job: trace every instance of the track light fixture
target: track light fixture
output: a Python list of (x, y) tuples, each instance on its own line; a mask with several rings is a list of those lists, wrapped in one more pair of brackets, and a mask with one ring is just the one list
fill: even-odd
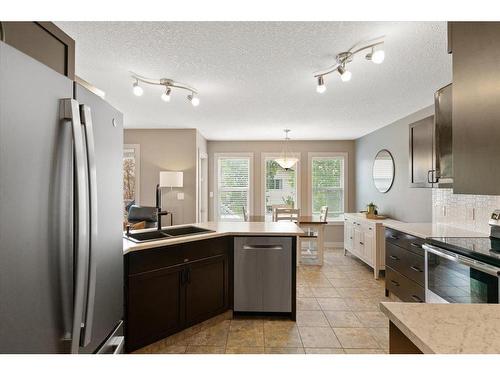
[(144, 77), (137, 74), (133, 72), (130, 72), (132, 77), (135, 81), (133, 85), (133, 93), (137, 96), (143, 95), (143, 88), (139, 86), (139, 82), (146, 83), (146, 84), (164, 86), (165, 90), (161, 95), (161, 99), (165, 102), (170, 102), (172, 90), (173, 88), (185, 90), (190, 92), (191, 94), (187, 96), (188, 100), (190, 101), (193, 106), (198, 106), (200, 102), (197, 90), (189, 85), (178, 82), (171, 79), (164, 78), (158, 79), (153, 79)]
[(320, 93), (324, 93), (326, 91), (326, 87), (325, 85), (323, 76), (319, 76), (317, 80), (318, 84), (317, 85), (317, 92)]
[(336, 60), (335, 64), (328, 68), (314, 73), (314, 77), (316, 78), (318, 83), (317, 88), (317, 93), (322, 93), (326, 91), (326, 87), (324, 83), (324, 76), (336, 72), (339, 74), (342, 81), (346, 82), (350, 81), (352, 77), (352, 73), (346, 68), (347, 64), (353, 61), (355, 55), (363, 51), (370, 50), (365, 56), (366, 60), (371, 61), (376, 64), (381, 64), (385, 58), (385, 52), (381, 47), (384, 42), (384, 37), (379, 37), (379, 38), (369, 41), (358, 43), (346, 52), (342, 52), (336, 55)]

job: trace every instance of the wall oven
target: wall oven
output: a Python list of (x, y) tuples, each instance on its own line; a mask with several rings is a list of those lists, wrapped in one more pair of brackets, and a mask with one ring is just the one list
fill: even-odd
[(425, 252), (425, 284), (426, 302), (433, 303), (491, 303), (495, 304), (499, 303), (499, 280), (500, 268), (460, 254), (427, 243), (423, 245)]

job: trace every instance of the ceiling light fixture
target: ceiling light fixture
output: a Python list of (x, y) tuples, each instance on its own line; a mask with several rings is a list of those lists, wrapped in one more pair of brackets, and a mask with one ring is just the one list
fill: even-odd
[(275, 160), (282, 168), (286, 170), (290, 170), (299, 160), (299, 159), (295, 157), (292, 157), (288, 154), (290, 154), (288, 150), (288, 143), (290, 139), (288, 135), (288, 133), (292, 130), (288, 129), (284, 129), (285, 134), (285, 138), (283, 147), (283, 151), (279, 158), (275, 159)]
[(133, 91), (134, 95), (138, 96), (142, 96), (143, 94), (143, 88), (139, 86), (138, 80), (136, 78), (136, 82), (133, 85)]
[(323, 76), (319, 76), (317, 80), (317, 92), (320, 93), (324, 93), (326, 91), (326, 87), (325, 85)]
[(384, 43), (384, 36), (381, 37), (368, 41), (358, 43), (347, 51), (337, 54), (335, 63), (329, 68), (314, 73), (314, 77), (318, 80), (317, 92), (322, 93), (326, 91), (326, 87), (324, 84), (324, 76), (336, 72), (340, 75), (341, 80), (344, 82), (350, 81), (352, 77), (352, 73), (346, 68), (347, 64), (353, 61), (355, 55), (363, 51), (372, 50), (364, 57), (368, 60), (376, 64), (381, 64), (385, 58), (385, 52), (381, 47)]
[(161, 95), (161, 99), (166, 102), (170, 102), (171, 98), (171, 88), (167, 87), (164, 93)]
[(166, 102), (170, 102), (171, 98), (172, 89), (179, 89), (186, 90), (192, 93), (188, 96), (189, 101), (191, 102), (193, 106), (198, 106), (200, 101), (198, 97), (198, 91), (194, 88), (186, 84), (175, 81), (171, 79), (166, 78), (154, 79), (141, 76), (133, 72), (130, 72), (132, 77), (136, 81), (133, 85), (133, 93), (137, 96), (141, 96), (143, 93), (143, 89), (139, 86), (139, 82), (148, 84), (152, 85), (163, 86), (165, 89), (161, 96), (161, 99)]

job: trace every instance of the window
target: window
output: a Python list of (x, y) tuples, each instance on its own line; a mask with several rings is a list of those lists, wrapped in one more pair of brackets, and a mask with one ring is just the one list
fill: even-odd
[(133, 204), (139, 205), (140, 170), (140, 144), (125, 144), (123, 152), (123, 196), (125, 216), (127, 214), (129, 206)]
[(217, 193), (215, 202), (215, 210), (217, 219), (229, 221), (240, 221), (244, 220), (243, 211), (244, 207), (249, 213), (251, 205), (251, 182), (253, 154), (215, 154), (216, 183)]
[[(263, 180), (264, 182), (263, 187), (264, 195), (263, 199), (265, 216), (268, 221), (272, 221), (272, 210), (273, 206), (281, 205), (298, 208), (299, 197), (298, 180), (300, 161), (292, 168), (288, 170), (283, 169), (275, 160), (281, 154), (262, 154), (262, 161), (263, 165), (262, 170), (264, 175)], [(300, 154), (294, 154), (293, 156), (300, 158)]]
[(345, 209), (347, 200), (346, 187), (346, 175), (347, 153), (309, 153), (309, 180), (311, 203), (311, 214), (314, 216), (319, 215), (321, 206), (329, 206), (328, 218), (336, 218), (343, 214)]

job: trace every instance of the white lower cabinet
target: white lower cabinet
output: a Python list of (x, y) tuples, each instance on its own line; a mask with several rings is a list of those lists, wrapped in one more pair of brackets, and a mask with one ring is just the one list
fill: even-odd
[(382, 222), (364, 218), (364, 214), (348, 213), (344, 215), (344, 252), (348, 252), (357, 257), (374, 269), (374, 278), (378, 279), (380, 271), (385, 269), (385, 238), (384, 229)]

